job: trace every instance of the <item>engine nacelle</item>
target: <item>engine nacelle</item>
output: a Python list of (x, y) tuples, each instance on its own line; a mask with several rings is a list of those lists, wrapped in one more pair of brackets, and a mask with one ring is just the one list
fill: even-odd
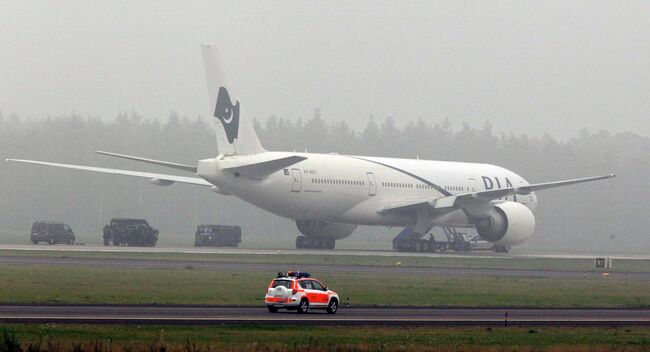
[(357, 226), (352, 224), (332, 223), (325, 222), (314, 220), (296, 220), (296, 224), (299, 231), (304, 235), (308, 237), (330, 237), (338, 240), (349, 236), (355, 230)]
[(473, 216), (477, 232), (484, 239), (499, 245), (515, 245), (523, 242), (532, 236), (535, 226), (535, 218), (531, 210), (523, 204), (509, 201), (496, 204), (483, 214)]

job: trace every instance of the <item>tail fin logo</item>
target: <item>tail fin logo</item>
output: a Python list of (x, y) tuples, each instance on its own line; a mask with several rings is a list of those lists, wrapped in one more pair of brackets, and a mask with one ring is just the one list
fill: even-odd
[(214, 114), (221, 122), (225, 130), (227, 139), (229, 143), (233, 143), (234, 139), (238, 137), (239, 119), (240, 104), (238, 100), (233, 106), (228, 92), (225, 87), (220, 87)]

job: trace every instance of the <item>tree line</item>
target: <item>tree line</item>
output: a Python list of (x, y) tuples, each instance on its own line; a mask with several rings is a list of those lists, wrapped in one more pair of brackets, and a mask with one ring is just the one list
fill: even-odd
[[(524, 246), (534, 249), (611, 250), (647, 252), (650, 247), (648, 207), (646, 203), (650, 195), (650, 138), (630, 132), (613, 134), (605, 131), (581, 131), (569, 140), (559, 140), (548, 134), (534, 137), (523, 132), (495, 133), (488, 121), (479, 127), (463, 123), (456, 129), (448, 118), (432, 123), (419, 118), (400, 127), (392, 117), (380, 119), (371, 116), (362, 130), (354, 130), (344, 121), (323, 118), (319, 109), (310, 118), (294, 120), (273, 116), (253, 123), (266, 150), (300, 151), (491, 163), (513, 170), (532, 183), (613, 173), (618, 175), (617, 179), (540, 192), (536, 236)], [(4, 163), (0, 170), (0, 229), (27, 230), (33, 221), (40, 219), (62, 219), (85, 231), (98, 231), (112, 217), (145, 217), (166, 233), (191, 234), (198, 223), (241, 224), (245, 235), (292, 240), (298, 233), (291, 221), (279, 218), (231, 197), (217, 195), (200, 187), (181, 185), (166, 187), (154, 186), (141, 179)], [(35, 120), (0, 113), (0, 157), (20, 158), (168, 173), (178, 173), (173, 170), (97, 155), (94, 150), (103, 150), (189, 164), (218, 154), (211, 124), (203, 118), (187, 118), (173, 111), (166, 119), (150, 119), (130, 110), (109, 121), (72, 114)], [(378, 236), (387, 240), (399, 229), (363, 228), (351, 236)]]

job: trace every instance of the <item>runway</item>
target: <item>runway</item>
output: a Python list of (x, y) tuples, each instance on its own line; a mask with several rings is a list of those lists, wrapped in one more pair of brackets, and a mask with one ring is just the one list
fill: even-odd
[[(261, 263), (233, 263), (192, 260), (129, 259), (121, 258), (117, 259), (105, 258), (75, 258), (65, 257), (9, 256), (1, 255), (0, 264), (54, 266), (126, 268), (153, 269), (184, 270), (189, 268), (207, 270), (265, 271), (271, 273), (288, 270), (287, 264)], [(300, 264), (298, 269), (312, 273), (325, 273), (329, 272), (358, 273), (411, 274), (426, 276), (447, 277), (472, 276), (485, 277), (545, 278), (565, 278), (569, 279), (590, 278), (601, 278), (603, 273), (595, 271), (543, 270), (494, 268), (459, 268), (407, 267), (325, 264)], [(608, 273), (607, 280), (617, 279), (650, 280), (650, 272), (613, 272)]]
[(107, 252), (152, 253), (212, 254), (270, 255), (304, 255), (308, 254), (354, 256), (414, 257), (471, 258), (524, 258), (569, 259), (591, 259), (598, 257), (610, 256), (614, 259), (641, 260), (650, 260), (650, 254), (608, 253), (563, 253), (559, 252), (549, 253), (526, 252), (498, 253), (487, 251), (465, 252), (450, 252), (422, 253), (400, 252), (380, 250), (353, 250), (347, 249), (325, 250), (312, 250), (279, 248), (275, 249), (269, 248), (226, 248), (204, 247), (108, 247), (94, 244), (84, 245), (60, 245), (4, 244), (0, 244), (0, 250), (40, 251)]
[(522, 309), (500, 308), (490, 309), (452, 308), (367, 308), (341, 307), (336, 315), (314, 310), (306, 314), (284, 311), (273, 313), (268, 312), (265, 307), (232, 307), (150, 306), (82, 306), (0, 305), (0, 323), (71, 323), (94, 324), (243, 324), (350, 325), (539, 325), (650, 325), (650, 309)]

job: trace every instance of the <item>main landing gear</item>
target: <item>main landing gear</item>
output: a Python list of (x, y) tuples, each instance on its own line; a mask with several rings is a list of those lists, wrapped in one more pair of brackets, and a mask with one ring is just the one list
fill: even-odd
[(332, 237), (307, 237), (301, 235), (296, 238), (296, 248), (301, 249), (335, 249), (335, 239)]

